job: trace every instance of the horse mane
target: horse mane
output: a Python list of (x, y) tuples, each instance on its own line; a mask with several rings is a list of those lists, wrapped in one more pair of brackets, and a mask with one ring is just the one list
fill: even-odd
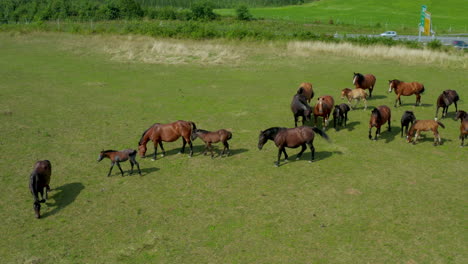
[(211, 132), (206, 130), (200, 129), (196, 129), (195, 128), (194, 133), (198, 132), (205, 133), (209, 133)]
[(377, 122), (380, 123), (381, 119), (382, 119), (380, 111), (379, 112), (378, 108), (374, 108), (372, 111), (372, 116), (374, 116), (374, 114), (377, 118)]
[(358, 78), (357, 79), (358, 84), (361, 85), (364, 80), (365, 79), (363, 74), (359, 73), (355, 73), (355, 74)]
[(106, 150), (102, 151), (103, 155), (104, 153), (115, 152), (119, 152), (116, 150)]
[(142, 142), (145, 135), (151, 128), (153, 128), (154, 125), (159, 124), (157, 123), (154, 124), (147, 129), (144, 131), (138, 143), (138, 145), (144, 144)]
[(302, 87), (300, 87), (297, 92), (297, 94), (302, 94), (304, 90), (304, 88)]

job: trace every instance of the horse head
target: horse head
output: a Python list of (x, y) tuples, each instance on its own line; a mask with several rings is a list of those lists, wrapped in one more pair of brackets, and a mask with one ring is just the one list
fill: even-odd
[(467, 118), (468, 118), (468, 116), (467, 112), (463, 111), (464, 110), (460, 110), (456, 112), (455, 120), (461, 119), (462, 121)]
[(381, 115), (380, 111), (376, 108), (374, 108), (371, 113), (371, 122), (370, 120), (371, 126), (376, 126), (380, 124), (381, 120)]
[(147, 152), (146, 144), (140, 144), (138, 147), (138, 154), (139, 154), (141, 158), (145, 158), (146, 150)]
[(339, 105), (335, 105), (334, 111), (333, 112), (333, 116), (335, 119), (339, 117), (340, 115), (341, 110)]
[(395, 88), (395, 91), (400, 83), (400, 81), (395, 79), (392, 80), (389, 80), (389, 88), (388, 93), (391, 93), (393, 88), (394, 90)]
[(413, 111), (405, 111), (405, 116), (412, 122), (413, 122), (417, 119), (416, 118)]
[(267, 142), (268, 138), (266, 134), (266, 131), (260, 131), (258, 145), (258, 149), (260, 150), (262, 149), (264, 144)]
[(99, 162), (104, 159), (105, 156), (104, 153), (106, 151), (102, 150), (99, 155), (97, 161)]
[(353, 85), (360, 84), (361, 84), (362, 80), (363, 82), (364, 76), (362, 74), (358, 73), (355, 73), (354, 71), (353, 81)]
[(344, 88), (341, 92), (341, 99), (344, 99), (345, 97), (347, 98), (349, 93), (352, 91), (350, 88)]
[(191, 140), (194, 141), (198, 136), (198, 134), (197, 134), (199, 130), (198, 129), (194, 129), (193, 131), (192, 129)]

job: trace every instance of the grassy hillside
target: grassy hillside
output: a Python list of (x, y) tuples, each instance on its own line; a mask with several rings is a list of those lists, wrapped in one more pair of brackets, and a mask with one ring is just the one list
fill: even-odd
[[(433, 119), (435, 110), (434, 103), (441, 90), (449, 88), (458, 90), (461, 96), (460, 109), (467, 109), (466, 68), (459, 68), (461, 63), (444, 63), (445, 59), (430, 61), (417, 56), (414, 50), (395, 59), (396, 51), (377, 50), (369, 57), (343, 50), (327, 50), (308, 43), (257, 43), (176, 41), (127, 36), (83, 36), (60, 33), (35, 33), (27, 34), (1, 33), (0, 38), (0, 123), (0, 219), (0, 254), (3, 263), (355, 263), (466, 263), (468, 259), (466, 225), (467, 183), (466, 148), (459, 148), (458, 132), (459, 122), (453, 120), (454, 108), (450, 107), (449, 118), (442, 120), (447, 129), (440, 129), (444, 145), (435, 147), (428, 132), (416, 146), (405, 143), (399, 135), (399, 119), (405, 110), (414, 110), (418, 119)], [(309, 150), (300, 161), (295, 160), (297, 150), (287, 149), (292, 160), (276, 169), (273, 165), (278, 151), (271, 141), (260, 152), (257, 148), (258, 131), (274, 126), (293, 126), (293, 118), (288, 106), (300, 82), (311, 81), (317, 95), (332, 94), (338, 103), (340, 90), (351, 85), (354, 71), (376, 74), (377, 85), (369, 106), (393, 105), (395, 94), (387, 94), (387, 80), (395, 78), (423, 82), (426, 88), (421, 107), (413, 107), (415, 97), (402, 97), (403, 107), (392, 110), (392, 131), (383, 131), (380, 139), (374, 142), (367, 139), (369, 111), (357, 110), (350, 112), (348, 128), (327, 131), (332, 143), (316, 137), (316, 162), (308, 163)], [(179, 119), (193, 120), (199, 128), (211, 130), (226, 128), (232, 131), (232, 157), (212, 159), (201, 155), (202, 143), (195, 140), (195, 157), (177, 154), (182, 142), (164, 143), (169, 155), (156, 161), (138, 158), (144, 174), (121, 177), (115, 168), (111, 177), (106, 177), (109, 161), (95, 162), (101, 149), (136, 148), (140, 134), (154, 122), (171, 122)], [(51, 159), (53, 169), (50, 199), (43, 207), (43, 219), (35, 220), (27, 181), (34, 162), (40, 159)], [(122, 166), (127, 173), (130, 166), (125, 162)]]
[[(342, 23), (354, 25), (375, 26), (379, 24), (382, 30), (388, 29), (399, 30), (407, 28), (413, 28), (417, 33), (417, 26), (419, 22), (420, 16), (421, 5), (427, 5), (428, 11), (432, 13), (433, 25), (437, 33), (463, 32), (467, 33), (468, 21), (468, 6), (464, 1), (458, 0), (436, 1), (425, 1), (419, 0), (415, 1), (397, 0), (393, 1), (359, 0), (323, 0), (299, 6), (290, 6), (270, 8), (252, 8), (251, 12), (256, 18), (281, 19), (301, 22), (306, 23), (313, 23), (319, 21), (322, 23), (329, 23), (331, 19), (335, 23)], [(221, 14), (234, 14), (234, 10), (217, 10)]]

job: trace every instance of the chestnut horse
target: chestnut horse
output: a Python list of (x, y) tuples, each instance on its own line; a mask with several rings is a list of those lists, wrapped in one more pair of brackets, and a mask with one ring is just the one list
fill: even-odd
[(376, 79), (374, 75), (372, 74), (366, 74), (364, 75), (360, 73), (354, 73), (353, 80), (353, 84), (355, 87), (356, 88), (369, 89), (369, 92), (370, 96), (368, 97), (372, 97), (372, 92), (374, 88), (376, 81)]
[(322, 126), (324, 130), (325, 130), (328, 124), (328, 120), (333, 108), (334, 104), (334, 100), (332, 96), (326, 95), (324, 96), (320, 96), (317, 103), (314, 107), (313, 111), (314, 117), (314, 124), (317, 125), (317, 117), (322, 115), (323, 119), (323, 124)]
[(302, 123), (304, 126), (305, 120), (309, 121), (311, 116), (312, 110), (309, 104), (307, 103), (306, 98), (303, 94), (298, 92), (293, 98), (290, 106), (294, 116), (295, 127), (297, 127), (297, 125), (298, 117), (302, 117)]
[(172, 123), (164, 124), (156, 123), (146, 130), (143, 133), (138, 143), (138, 150), (140, 157), (144, 158), (147, 149), (146, 145), (149, 140), (153, 141), (155, 150), (152, 161), (156, 160), (157, 152), (157, 144), (161, 147), (163, 156), (165, 155), (165, 151), (162, 144), (162, 141), (167, 142), (172, 142), (176, 140), (180, 137), (182, 137), (183, 143), (180, 153), (184, 153), (186, 144), (188, 142), (190, 149), (190, 158), (193, 154), (193, 148), (191, 140), (191, 136), (192, 132), (196, 127), (195, 123), (188, 121), (184, 121), (180, 120)]
[(393, 79), (395, 80), (389, 80), (389, 89), (388, 91), (390, 94), (393, 89), (396, 95), (397, 95), (394, 106), (395, 107), (397, 106), (397, 102), (399, 102), (399, 106), (401, 106), (401, 101), (400, 96), (409, 96), (415, 94), (416, 96), (416, 101), (415, 106), (421, 105), (420, 98), (421, 100), (421, 95), (425, 90), (424, 86), (422, 83), (416, 82), (404, 82), (399, 80)]
[(352, 104), (352, 100), (356, 100), (356, 103), (354, 107), (358, 106), (357, 105), (360, 101), (362, 99), (364, 103), (364, 110), (368, 109), (367, 108), (367, 102), (366, 97), (367, 99), (367, 93), (361, 88), (357, 88), (353, 90), (349, 88), (346, 88), (342, 90), (341, 95), (341, 99), (347, 98), (348, 102), (349, 105), (351, 109), (353, 108), (351, 102)]
[(112, 150), (106, 150), (101, 151), (98, 157), (97, 161), (99, 162), (105, 158), (109, 158), (111, 161), (111, 166), (107, 176), (109, 177), (113, 168), (116, 163), (121, 172), (122, 178), (124, 175), (124, 173), (120, 165), (120, 162), (124, 162), (128, 160), (130, 161), (131, 166), (131, 170), (130, 175), (132, 175), (134, 166), (136, 163), (138, 170), (138, 171), (141, 176), (141, 171), (139, 165), (140, 164), (136, 161), (136, 157), (137, 151), (132, 149), (126, 149), (122, 151)]
[(297, 160), (301, 157), (303, 153), (306, 149), (306, 145), (308, 145), (311, 151), (311, 157), (309, 162), (312, 162), (314, 160), (315, 148), (313, 145), (313, 141), (316, 133), (318, 134), (329, 142), (330, 142), (328, 135), (323, 131), (315, 127), (301, 126), (302, 127), (290, 128), (284, 128), (274, 127), (260, 132), (258, 146), (259, 150), (261, 150), (263, 146), (268, 140), (272, 138), (278, 148), (278, 159), (274, 166), (279, 166), (280, 163), (281, 153), (285, 153), (285, 160), (287, 160), (288, 156), (285, 151), (285, 147), (292, 148), (296, 148), (300, 146), (302, 147), (301, 151), (297, 154)]
[(306, 98), (309, 104), (314, 95), (314, 92), (312, 86), (312, 84), (307, 82), (303, 82), (305, 83), (301, 83), (299, 88), (297, 92), (299, 94), (303, 94)]
[(446, 116), (448, 111), (448, 108), (453, 102), (455, 106), (455, 110), (457, 113), (457, 101), (459, 100), (459, 96), (455, 90), (446, 90), (442, 92), (442, 94), (438, 97), (437, 102), (437, 106), (436, 111), (435, 120), (437, 120), (439, 108), (442, 107), (442, 109), (443, 107), (442, 118)]
[(371, 116), (369, 124), (369, 136), (368, 134), (369, 139), (372, 139), (371, 132), (372, 127), (376, 127), (376, 133), (374, 139), (374, 140), (378, 140), (377, 139), (380, 134), (381, 128), (381, 126), (387, 122), (388, 122), (388, 131), (391, 131), (391, 111), (389, 107), (384, 105), (376, 107), (372, 111)]
[[(51, 163), (47, 160), (42, 160), (44, 161), (39, 161), (35, 163), (33, 171), (30, 176), (30, 180), (29, 187), (32, 194), (34, 198), (34, 202), (33, 207), (35, 212), (35, 216), (38, 220), (40, 217), (40, 210), (41, 206), (40, 203), (45, 203), (46, 199), (48, 199), (48, 193), (50, 189), (51, 167)], [(39, 200), (39, 194), (41, 194), (42, 200)], [(45, 190), (45, 196), (44, 193), (44, 188)]]
[(220, 155), (222, 157), (227, 149), (227, 155), (228, 157), (230, 152), (229, 148), (228, 139), (229, 141), (232, 137), (232, 133), (231, 132), (224, 129), (222, 129), (212, 132), (200, 129), (195, 129), (192, 133), (191, 140), (193, 141), (198, 137), (203, 140), (205, 144), (205, 148), (203, 154), (206, 155), (207, 150), (210, 150), (212, 159), (214, 157), (212, 143), (215, 143), (222, 142), (224, 146), (224, 148)]
[(436, 146), (438, 141), (440, 146), (441, 140), (440, 136), (438, 132), (438, 128), (439, 124), (442, 128), (446, 128), (445, 127), (441, 122), (432, 120), (416, 120), (414, 124), (411, 127), (407, 135), (407, 142), (410, 143), (415, 132), (416, 132), (414, 139), (413, 144), (416, 144), (420, 131), (427, 131), (431, 130), (434, 134), (434, 146)]
[(346, 104), (343, 103), (339, 105), (335, 105), (333, 113), (333, 123), (335, 130), (336, 128), (336, 122), (339, 125), (346, 127), (347, 118), (347, 114), (350, 110), (350, 107)]
[(410, 124), (412, 125), (416, 119), (415, 115), (414, 115), (413, 111), (404, 111), (406, 112), (402, 115), (401, 122), (401, 137), (403, 137), (403, 131), (405, 127), (405, 134), (407, 134), (408, 130), (409, 126), (410, 128)]
[(456, 120), (460, 119), (461, 120), (460, 129), (460, 137), (461, 143), (460, 147), (463, 147), (464, 145), (464, 140), (468, 135), (468, 113), (462, 110), (456, 112)]

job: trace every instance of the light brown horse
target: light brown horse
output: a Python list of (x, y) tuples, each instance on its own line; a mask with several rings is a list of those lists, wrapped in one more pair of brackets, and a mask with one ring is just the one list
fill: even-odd
[[(35, 217), (39, 219), (40, 217), (40, 210), (41, 206), (40, 203), (45, 203), (46, 199), (48, 199), (48, 193), (50, 189), (51, 167), (51, 163), (47, 160), (42, 160), (44, 161), (39, 161), (35, 163), (33, 171), (30, 176), (30, 180), (29, 187), (32, 194), (34, 198), (34, 202), (33, 206), (35, 213)], [(39, 200), (39, 194), (41, 194), (42, 200)], [(44, 188), (45, 190), (45, 196), (44, 193)]]
[(182, 137), (183, 143), (180, 153), (184, 153), (185, 149), (186, 143), (188, 143), (190, 148), (190, 158), (193, 154), (193, 148), (191, 140), (191, 136), (192, 132), (196, 127), (195, 123), (190, 121), (184, 121), (180, 120), (172, 123), (164, 124), (157, 123), (151, 126), (151, 127), (144, 131), (138, 143), (138, 150), (140, 157), (144, 158), (147, 150), (146, 145), (149, 140), (153, 141), (155, 150), (152, 161), (156, 160), (157, 152), (157, 144), (161, 147), (163, 156), (165, 155), (165, 151), (162, 144), (162, 141), (167, 142), (172, 142), (176, 140), (180, 137)]
[(393, 80), (389, 80), (389, 89), (388, 91), (390, 94), (393, 89), (396, 95), (397, 95), (394, 106), (395, 107), (397, 106), (397, 102), (399, 102), (399, 106), (401, 106), (401, 100), (400, 96), (410, 96), (414, 94), (416, 95), (416, 101), (415, 106), (421, 105), (421, 95), (425, 90), (425, 88), (423, 84), (418, 82), (405, 82), (395, 79)]
[(111, 166), (107, 176), (109, 177), (113, 168), (116, 163), (121, 172), (122, 178), (124, 175), (124, 173), (120, 165), (120, 162), (124, 162), (128, 160), (130, 161), (131, 165), (131, 169), (130, 176), (131, 174), (132, 176), (133, 172), (134, 165), (137, 165), (138, 171), (141, 176), (141, 171), (139, 165), (140, 164), (136, 161), (136, 157), (137, 151), (132, 149), (126, 149), (121, 151), (113, 150), (106, 150), (101, 151), (98, 157), (97, 161), (99, 162), (105, 158), (109, 158), (111, 161)]
[(227, 155), (228, 157), (230, 152), (229, 148), (228, 139), (229, 141), (232, 137), (232, 133), (231, 132), (224, 129), (222, 129), (212, 132), (205, 130), (199, 129), (195, 129), (192, 133), (191, 139), (194, 140), (198, 137), (205, 143), (205, 148), (203, 154), (206, 155), (207, 151), (210, 150), (212, 159), (214, 157), (212, 143), (216, 143), (221, 142), (223, 143), (224, 147), (223, 151), (220, 154), (221, 158), (223, 156), (226, 150), (227, 150)]
[(297, 94), (301, 94), (305, 96), (307, 100), (308, 104), (314, 96), (314, 93), (313, 88), (311, 83), (305, 82), (303, 83), (301, 83), (299, 88), (297, 92)]
[(461, 141), (461, 143), (460, 147), (463, 147), (464, 145), (464, 140), (468, 135), (468, 113), (462, 110), (456, 112), (456, 120), (460, 119), (461, 122), (460, 127), (460, 135), (459, 137)]
[(364, 75), (360, 73), (354, 73), (353, 80), (353, 84), (355, 87), (356, 88), (369, 89), (369, 92), (370, 96), (368, 97), (372, 97), (372, 92), (374, 88), (376, 81), (376, 79), (374, 75), (372, 74), (366, 74)]
[(441, 143), (441, 139), (438, 130), (439, 124), (442, 128), (446, 128), (445, 127), (441, 122), (432, 120), (416, 120), (414, 124), (411, 127), (407, 135), (407, 142), (410, 143), (414, 134), (414, 139), (413, 144), (416, 144), (419, 135), (421, 131), (432, 131), (434, 135), (434, 146), (436, 146), (438, 141), (439, 146)]
[(334, 100), (332, 96), (326, 95), (324, 96), (320, 96), (317, 101), (318, 101), (313, 110), (314, 118), (314, 124), (317, 125), (317, 120), (318, 116), (324, 117), (323, 118), (323, 124), (322, 126), (324, 130), (325, 130), (328, 124), (329, 117), (332, 111), (334, 104)]
[(367, 108), (367, 101), (366, 99), (368, 95), (367, 94), (362, 88), (357, 88), (353, 90), (349, 88), (346, 88), (342, 90), (341, 95), (341, 99), (347, 98), (350, 108), (353, 109), (352, 102), (354, 100), (356, 100), (356, 103), (354, 107), (356, 107), (360, 101), (361, 99), (364, 103), (364, 110), (368, 109)]
[(369, 139), (372, 139), (371, 132), (372, 127), (376, 127), (376, 133), (374, 139), (375, 140), (377, 140), (381, 130), (381, 126), (387, 122), (388, 122), (388, 131), (391, 131), (391, 111), (389, 107), (385, 105), (384, 105), (376, 107), (372, 111), (371, 116), (369, 124), (369, 136), (368, 134)]

